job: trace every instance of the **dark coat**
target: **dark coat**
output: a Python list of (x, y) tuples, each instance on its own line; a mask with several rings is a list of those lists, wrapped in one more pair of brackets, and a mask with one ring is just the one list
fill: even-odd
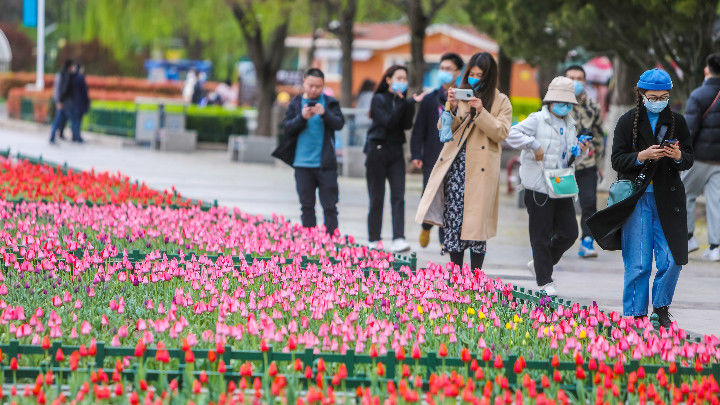
[(437, 128), (437, 124), (439, 119), (439, 108), (443, 108), (447, 98), (445, 92), (441, 89), (437, 89), (432, 92), (427, 94), (420, 103), (413, 127), (411, 137), (410, 144), (411, 160), (421, 160), (423, 163), (423, 170), (429, 175), (433, 168), (443, 147), (443, 143), (439, 140), (439, 132)]
[(686, 105), (685, 117), (692, 140), (695, 153), (695, 157), (698, 161), (720, 163), (720, 100), (711, 108), (704, 120), (702, 116), (712, 103), (720, 90), (720, 77), (706, 79), (703, 84), (691, 93)]
[(89, 111), (90, 105), (90, 101), (89, 97), (88, 88), (84, 75), (78, 74), (73, 75), (72, 82), (72, 89), (73, 104), (75, 105), (76, 113), (81, 116), (85, 114)]
[[(611, 160), (613, 169), (617, 171), (619, 179), (635, 180), (644, 165), (636, 165), (638, 152), (658, 143), (656, 136), (662, 125), (667, 125), (669, 129), (664, 139), (675, 139), (679, 141), (683, 157), (679, 163), (664, 157), (655, 162), (645, 162), (650, 165), (644, 184), (630, 197), (596, 213), (587, 220), (587, 224), (599, 245), (606, 250), (620, 250), (622, 227), (634, 210), (637, 203), (652, 180), (660, 223), (676, 264), (681, 265), (688, 263), (686, 204), (686, 197), (684, 187), (680, 177), (680, 172), (689, 169), (694, 162), (693, 151), (687, 126), (683, 116), (667, 108), (661, 112), (654, 135), (644, 105), (639, 114), (637, 147), (633, 147), (632, 143), (635, 109), (630, 110), (618, 120), (613, 139)], [(669, 130), (674, 116), (674, 131)]]
[[(302, 115), (302, 110), (301, 105), (302, 95), (298, 95), (290, 102), (283, 121), (284, 137), (272, 155), (293, 167), (295, 155), (299, 135), (307, 126), (307, 121)], [(324, 137), (321, 155), (321, 169), (337, 169), (337, 159), (335, 151), (335, 131), (341, 130), (344, 125), (344, 118), (338, 101), (334, 98), (325, 95), (325, 112), (322, 117), (324, 128)]]
[(412, 128), (412, 121), (414, 113), (414, 100), (400, 97), (387, 91), (373, 94), (370, 109), (370, 117), (372, 121), (366, 137), (368, 142), (383, 143), (402, 144), (406, 142), (405, 130)]

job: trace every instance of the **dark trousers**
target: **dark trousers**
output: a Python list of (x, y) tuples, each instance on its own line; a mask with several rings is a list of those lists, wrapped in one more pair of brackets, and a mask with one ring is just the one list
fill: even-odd
[(553, 266), (557, 264), (562, 256), (573, 244), (578, 236), (578, 230), (574, 207), (572, 198), (551, 199), (547, 194), (526, 190), (524, 194), (526, 207), (529, 215), (529, 232), (537, 284), (542, 287), (552, 281)]
[(596, 166), (575, 171), (575, 175), (579, 190), (579, 194), (578, 197), (581, 210), (581, 223), (582, 237), (591, 236), (590, 230), (586, 224), (587, 219), (597, 211), (597, 188), (598, 176)]
[(381, 233), (386, 180), (390, 186), (390, 197), (393, 232), (393, 239), (404, 238), (405, 161), (402, 144), (378, 144), (370, 142), (367, 149), (366, 166), (366, 176), (369, 199), (368, 227), (369, 241), (373, 242), (381, 240)]
[(303, 227), (314, 227), (317, 225), (315, 212), (316, 190), (324, 213), (324, 224), (328, 233), (332, 234), (338, 228), (338, 214), (337, 207), (339, 191), (337, 170), (333, 169), (328, 170), (317, 168), (304, 168), (296, 167), (295, 172), (296, 188), (301, 206), (301, 219)]
[[(423, 192), (424, 192), (430, 177), (432, 170), (432, 166), (429, 167), (423, 164)], [(439, 240), (441, 244), (444, 239), (444, 233), (442, 227), (438, 227)], [(422, 223), (422, 229), (427, 230), (431, 230), (433, 226), (432, 224)]]
[(72, 140), (77, 141), (82, 139), (80, 134), (81, 120), (82, 116), (74, 111), (74, 107), (68, 102), (63, 105), (63, 109), (57, 110), (53, 123), (52, 123), (50, 140), (51, 142), (55, 140), (56, 134), (59, 130), (61, 134), (68, 120), (71, 121)]

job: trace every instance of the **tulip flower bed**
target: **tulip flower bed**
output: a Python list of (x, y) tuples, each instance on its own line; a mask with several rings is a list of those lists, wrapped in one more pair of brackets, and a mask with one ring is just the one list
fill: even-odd
[[(429, 403), (537, 402), (554, 401), (560, 403), (672, 401), (717, 403), (720, 370), (720, 339), (711, 335), (694, 342), (676, 327), (658, 330), (648, 321), (636, 321), (610, 313), (526, 294), (479, 271), (434, 265), (413, 271), (407, 266), (397, 267), (394, 255), (353, 245), (352, 237), (330, 236), (318, 229), (305, 229), (277, 217), (266, 219), (226, 208), (140, 206), (132, 203), (86, 205), (63, 202), (0, 202), (0, 350), (0, 376), (6, 384), (3, 401), (27, 402), (136, 403), (275, 403), (424, 402)], [(85, 178), (78, 174), (66, 179), (67, 186)]]
[(65, 201), (101, 204), (117, 204), (125, 202), (160, 205), (190, 206), (192, 201), (182, 198), (174, 189), (160, 192), (152, 189), (143, 183), (139, 184), (129, 181), (128, 177), (119, 173), (111, 174), (106, 172), (100, 173), (80, 171), (58, 165), (36, 164), (25, 159), (17, 160), (8, 159), (9, 152), (5, 152), (0, 159), (0, 198), (7, 200), (24, 200), (35, 201), (39, 200), (60, 202)]

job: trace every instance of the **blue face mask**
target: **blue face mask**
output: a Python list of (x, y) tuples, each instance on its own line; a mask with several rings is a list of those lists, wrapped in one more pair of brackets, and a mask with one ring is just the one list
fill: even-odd
[(437, 74), (437, 77), (441, 84), (448, 84), (452, 82), (454, 78), (453, 74), (449, 72), (441, 70), (439, 70)]
[(584, 90), (584, 83), (580, 81), (575, 81), (574, 84), (574, 92), (576, 96), (580, 95)]
[(393, 82), (392, 87), (392, 91), (396, 93), (401, 92), (399, 93), (404, 93), (407, 89), (408, 86), (407, 82)]
[(481, 81), (481, 79), (470, 77), (468, 77), (468, 84), (476, 91), (482, 90), (484, 87), (485, 83)]
[(660, 101), (651, 101), (645, 98), (644, 103), (645, 107), (651, 112), (656, 114), (659, 113), (664, 110), (667, 106), (669, 102), (669, 98), (668, 100)]
[(572, 106), (568, 103), (553, 103), (551, 107), (551, 111), (556, 115), (560, 117), (564, 117), (565, 116), (569, 113), (572, 108)]

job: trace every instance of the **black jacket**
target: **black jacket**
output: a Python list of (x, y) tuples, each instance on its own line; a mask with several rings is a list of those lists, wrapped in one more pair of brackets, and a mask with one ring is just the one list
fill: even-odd
[[(618, 178), (634, 180), (642, 169), (643, 165), (636, 165), (638, 152), (658, 143), (656, 136), (662, 125), (667, 125), (668, 129), (665, 139), (675, 139), (679, 141), (683, 157), (679, 163), (664, 157), (655, 162), (645, 162), (650, 165), (645, 182), (632, 196), (596, 213), (587, 220), (587, 224), (599, 245), (606, 250), (621, 250), (621, 228), (632, 213), (638, 201), (652, 180), (652, 183), (660, 222), (676, 264), (681, 265), (688, 263), (686, 197), (684, 187), (679, 173), (690, 168), (694, 160), (691, 140), (686, 123), (682, 115), (672, 112), (669, 107), (661, 112), (656, 128), (656, 134), (652, 133), (651, 127), (645, 107), (641, 107), (638, 123), (637, 147), (633, 147), (632, 143), (635, 109), (630, 110), (618, 120), (613, 139), (611, 160), (612, 166), (618, 173)], [(669, 129), (674, 116), (674, 131)]]
[(396, 95), (388, 91), (374, 94), (371, 102), (370, 111), (371, 124), (367, 134), (367, 141), (366, 145), (371, 142), (382, 144), (382, 143), (401, 144), (405, 143), (406, 139), (404, 131), (411, 128), (414, 111), (414, 99), (403, 99)]
[(411, 159), (416, 160), (421, 160), (423, 163), (423, 170), (427, 170), (431, 171), (436, 162), (444, 144), (439, 139), (439, 132), (437, 126), (439, 119), (439, 108), (443, 108), (447, 98), (444, 90), (437, 89), (432, 92), (427, 94), (419, 104), (418, 111), (413, 127), (411, 136), (410, 145)]
[(89, 111), (90, 105), (90, 101), (89, 97), (88, 88), (84, 75), (76, 74), (72, 80), (72, 92), (73, 102), (77, 110), (77, 114), (81, 116), (85, 114)]
[[(284, 136), (279, 145), (271, 155), (281, 160), (291, 166), (294, 164), (295, 154), (299, 134), (307, 127), (307, 121), (302, 115), (302, 110), (301, 105), (302, 95), (298, 95), (292, 100), (289, 105), (283, 122)], [(321, 169), (337, 169), (337, 158), (335, 152), (335, 131), (341, 130), (344, 125), (344, 118), (338, 101), (334, 98), (325, 95), (325, 112), (322, 117), (324, 128), (324, 137), (321, 155)]]
[(708, 78), (703, 84), (691, 93), (686, 105), (685, 117), (692, 140), (695, 153), (695, 158), (699, 161), (720, 163), (720, 99), (712, 108), (704, 119), (701, 117), (712, 103), (720, 90), (720, 77), (717, 78)]

